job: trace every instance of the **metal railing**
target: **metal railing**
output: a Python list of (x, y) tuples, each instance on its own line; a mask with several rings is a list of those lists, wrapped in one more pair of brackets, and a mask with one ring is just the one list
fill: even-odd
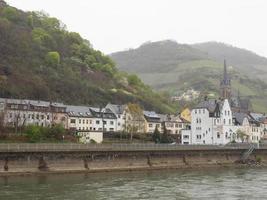
[[(168, 151), (199, 150), (227, 150), (236, 149), (245, 150), (249, 149), (251, 144), (244, 144), (220, 145), (190, 145), (168, 144), (110, 144), (87, 144), (65, 143), (61, 144), (55, 143), (37, 143), (39, 144), (26, 143), (16, 144), (11, 143), (7, 144), (0, 144), (0, 152), (61, 152), (84, 151), (100, 151), (98, 152), (105, 151)], [(267, 149), (267, 144), (258, 146), (261, 149)]]

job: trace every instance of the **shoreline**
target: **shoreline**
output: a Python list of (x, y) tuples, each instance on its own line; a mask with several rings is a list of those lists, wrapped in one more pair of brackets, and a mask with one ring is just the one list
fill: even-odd
[(59, 169), (61, 170), (56, 169), (43, 171), (13, 171), (5, 172), (1, 171), (0, 174), (0, 178), (3, 177), (21, 177), (32, 176), (53, 175), (58, 175), (79, 174), (88, 174), (109, 173), (116, 173), (121, 172), (125, 173), (134, 172), (146, 172), (150, 171), (177, 170), (199, 170), (220, 169), (229, 169), (258, 168), (267, 168), (267, 164), (202, 164), (204, 165), (198, 164), (200, 165), (196, 165), (174, 166), (166, 166), (144, 167), (137, 167), (131, 168), (133, 167), (111, 168), (98, 168), (90, 169), (76, 169), (78, 170), (72, 169)]

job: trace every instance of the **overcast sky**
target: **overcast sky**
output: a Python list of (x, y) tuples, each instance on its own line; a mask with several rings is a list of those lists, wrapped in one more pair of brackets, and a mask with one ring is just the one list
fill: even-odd
[(209, 41), (216, 41), (228, 43), (238, 47), (245, 48), (267, 57), (267, 0), (77, 0), (73, 1), (69, 0), (5, 0), (11, 5), (24, 10), (43, 10), (52, 16), (58, 18), (67, 25), (68, 30), (78, 32), (92, 43), (95, 48), (100, 50), (107, 54), (113, 52), (136, 47), (147, 41), (155, 41), (167, 39), (173, 39), (180, 43), (197, 43)]

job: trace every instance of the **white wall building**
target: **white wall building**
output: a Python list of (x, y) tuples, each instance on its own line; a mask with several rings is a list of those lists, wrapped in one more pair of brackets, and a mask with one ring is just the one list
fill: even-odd
[(117, 129), (115, 130), (120, 132), (125, 130), (127, 115), (129, 115), (128, 112), (128, 106), (126, 105), (122, 105), (110, 104), (110, 103), (106, 105), (106, 108), (111, 110), (116, 116), (117, 120), (116, 128)]
[(255, 143), (260, 141), (260, 127), (250, 120), (248, 115), (244, 113), (234, 113), (234, 117), (231, 108), (227, 99), (221, 101), (211, 100), (207, 100), (202, 102), (192, 110), (191, 114), (192, 118), (191, 127), (191, 133), (188, 138), (188, 130), (182, 130), (182, 143), (186, 142), (190, 144), (202, 144), (223, 145), (233, 141), (238, 142), (251, 142)]

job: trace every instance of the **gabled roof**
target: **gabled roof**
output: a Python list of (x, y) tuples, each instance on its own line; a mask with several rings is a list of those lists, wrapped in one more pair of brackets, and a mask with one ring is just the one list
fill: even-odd
[(101, 117), (108, 119), (117, 119), (116, 115), (110, 110), (112, 109), (106, 108), (101, 108), (103, 109), (94, 107), (89, 107), (90, 110), (93, 116), (97, 118), (103, 118)]
[(249, 121), (249, 117), (246, 113), (238, 112), (234, 112), (233, 115), (233, 117), (236, 121), (238, 125), (242, 125), (245, 118), (247, 118)]
[(124, 111), (127, 106), (128, 105), (124, 105), (110, 104), (110, 103), (106, 105), (106, 108), (108, 108), (112, 110), (112, 112), (118, 115), (121, 114), (123, 114)]
[(203, 101), (198, 104), (195, 108), (206, 108), (210, 113), (219, 112), (220, 112), (221, 109), (223, 105), (223, 102), (219, 100), (212, 99), (208, 99), (208, 100)]

